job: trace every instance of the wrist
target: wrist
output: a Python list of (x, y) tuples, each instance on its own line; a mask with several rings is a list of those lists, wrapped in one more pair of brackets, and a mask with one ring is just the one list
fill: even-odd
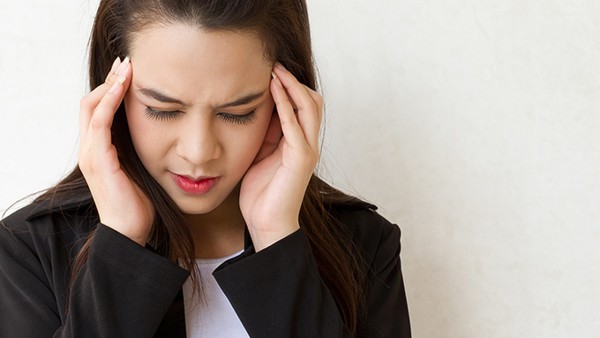
[(267, 230), (263, 230), (253, 229), (249, 227), (249, 232), (252, 239), (253, 245), (256, 253), (272, 245), (295, 232), (300, 229), (299, 223), (294, 223), (284, 227), (280, 227), (277, 229)]
[[(105, 220), (101, 219), (100, 222), (106, 226), (114, 230), (133, 241), (142, 246), (145, 246), (148, 240), (149, 236), (149, 230), (143, 229), (139, 229), (139, 227), (129, 226), (124, 226), (122, 222), (116, 222), (109, 220)], [(114, 224), (118, 224), (121, 226), (114, 226)]]

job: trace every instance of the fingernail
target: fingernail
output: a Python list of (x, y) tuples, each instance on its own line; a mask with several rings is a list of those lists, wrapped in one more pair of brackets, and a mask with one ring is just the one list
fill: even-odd
[(112, 94), (117, 91), (117, 90), (121, 85), (121, 83), (117, 80), (111, 87), (108, 92), (108, 94)]
[(114, 61), (111, 68), (110, 73), (115, 73), (115, 71), (119, 65), (120, 65), (121, 61), (119, 57), (117, 57)]
[(116, 74), (119, 75), (123, 75), (123, 74), (127, 67), (130, 61), (129, 57), (127, 56), (119, 66), (117, 71)]
[(109, 94), (113, 94), (122, 86), (124, 81), (120, 80), (123, 78), (121, 77), (119, 77), (108, 91)]
[(283, 87), (281, 82), (277, 75), (273, 72), (271, 72), (273, 79), (273, 80), (276, 84), (277, 86), (282, 87)]
[(111, 94), (112, 94), (118, 90), (118, 88), (122, 86), (126, 79), (125, 76), (119, 76), (115, 81), (115, 82), (109, 90), (108, 93)]

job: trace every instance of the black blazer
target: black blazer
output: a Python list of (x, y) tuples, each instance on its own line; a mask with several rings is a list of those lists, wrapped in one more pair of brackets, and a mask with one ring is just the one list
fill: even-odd
[[(36, 338), (45, 337), (185, 337), (182, 286), (189, 273), (151, 249), (142, 247), (98, 221), (93, 202), (89, 194), (75, 194), (62, 201), (35, 203), (17, 211), (4, 220), (5, 226), (0, 226), (0, 337)], [(254, 251), (248, 235), (244, 253), (218, 266), (214, 276), (251, 337), (349, 337), (333, 298), (320, 276), (305, 233), (301, 229), (258, 253)], [(348, 227), (364, 256), (368, 274), (366, 301), (367, 307), (359, 337), (410, 337), (409, 318), (400, 264), (400, 229), (369, 208), (338, 208), (333, 210)], [(70, 267), (87, 235), (95, 229), (95, 237), (91, 245), (87, 262), (67, 291), (71, 273)]]

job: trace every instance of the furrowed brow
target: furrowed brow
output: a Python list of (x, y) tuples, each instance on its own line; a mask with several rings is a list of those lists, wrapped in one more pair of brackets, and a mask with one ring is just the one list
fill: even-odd
[[(137, 91), (145, 96), (149, 97), (160, 102), (172, 104), (178, 104), (183, 106), (187, 106), (184, 102), (178, 99), (170, 97), (167, 95), (162, 93), (157, 90), (149, 88), (141, 88)], [(214, 109), (221, 109), (234, 107), (243, 105), (251, 103), (264, 95), (266, 91), (261, 92), (253, 93), (246, 95), (227, 103), (214, 107)]]
[(235, 100), (216, 107), (213, 109), (221, 109), (239, 106), (251, 103), (264, 95), (266, 91), (261, 92), (257, 93), (252, 93), (239, 98)]
[(160, 102), (173, 104), (177, 104), (185, 106), (185, 103), (178, 99), (170, 97), (154, 89), (146, 88), (141, 88), (137, 91), (145, 96), (149, 97)]

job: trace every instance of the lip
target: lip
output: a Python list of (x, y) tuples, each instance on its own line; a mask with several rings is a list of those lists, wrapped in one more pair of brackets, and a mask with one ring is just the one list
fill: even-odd
[(171, 175), (174, 181), (181, 190), (186, 193), (196, 195), (200, 195), (208, 193), (218, 182), (218, 177), (207, 177), (191, 178), (190, 176), (171, 173)]

